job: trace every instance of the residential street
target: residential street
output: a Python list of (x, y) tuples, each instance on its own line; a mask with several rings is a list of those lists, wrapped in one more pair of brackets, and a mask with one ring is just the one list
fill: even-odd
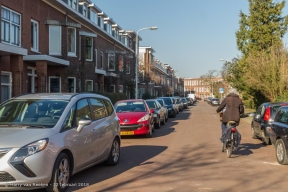
[(243, 118), (238, 129), (242, 136), (242, 146), (232, 154), (232, 158), (227, 158), (226, 153), (221, 153), (221, 144), (219, 140), (220, 134), (220, 124), (218, 116), (215, 111), (216, 107), (212, 107), (202, 100), (194, 106), (182, 112), (175, 118), (169, 118), (168, 122), (158, 130), (155, 130), (153, 138), (148, 139), (139, 137), (135, 138), (123, 138), (122, 143), (120, 163), (115, 167), (108, 167), (103, 165), (99, 165), (82, 172), (72, 177), (71, 184), (89, 183), (89, 187), (70, 187), (67, 191), (90, 191), (145, 192), (158, 192), (173, 191), (177, 192), (206, 191), (237, 191), (241, 192), (258, 191), (264, 192), (279, 191), (287, 191), (288, 189), (286, 178), (288, 171), (288, 166), (279, 165), (275, 157), (275, 151), (272, 145), (267, 146), (263, 145), (260, 140), (252, 139), (250, 135), (250, 124)]

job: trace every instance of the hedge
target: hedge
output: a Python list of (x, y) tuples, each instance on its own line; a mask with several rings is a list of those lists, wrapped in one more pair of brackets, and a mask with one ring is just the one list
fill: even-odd
[(125, 94), (119, 93), (102, 92), (99, 91), (95, 91), (90, 93), (93, 93), (101, 95), (108, 97), (111, 101), (113, 105), (118, 101), (121, 100), (129, 99), (128, 98)]

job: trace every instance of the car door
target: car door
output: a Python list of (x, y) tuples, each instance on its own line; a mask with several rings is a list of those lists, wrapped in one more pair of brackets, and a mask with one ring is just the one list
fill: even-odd
[(261, 133), (261, 124), (265, 110), (266, 109), (264, 105), (261, 105), (257, 110), (255, 116), (253, 118), (252, 125), (256, 134), (260, 135)]
[(66, 142), (73, 154), (74, 158), (75, 171), (76, 171), (85, 167), (91, 163), (92, 159), (95, 154), (97, 150), (97, 146), (93, 142), (93, 131), (94, 125), (92, 124), (84, 126), (80, 132), (77, 131), (79, 120), (83, 117), (91, 119), (91, 113), (87, 99), (81, 99), (71, 108), (69, 112), (64, 121), (62, 133), (65, 134), (64, 138), (64, 142)]
[(112, 125), (111, 119), (109, 119), (107, 110), (103, 100), (99, 98), (88, 98), (91, 106), (93, 123), (92, 121), (93, 126), (94, 124), (93, 132), (97, 133), (93, 136), (93, 141), (97, 147), (97, 152), (93, 158), (97, 161), (98, 161), (106, 157), (109, 152), (111, 136), (112, 134)]
[(157, 101), (156, 101), (158, 109), (159, 109), (160, 113), (160, 118), (163, 122), (164, 119), (165, 113), (164, 109), (161, 104)]
[(281, 137), (285, 144), (287, 150), (288, 146), (288, 137), (287, 139), (288, 133), (288, 108), (286, 107), (284, 108), (282, 108), (278, 116), (276, 126), (276, 135)]

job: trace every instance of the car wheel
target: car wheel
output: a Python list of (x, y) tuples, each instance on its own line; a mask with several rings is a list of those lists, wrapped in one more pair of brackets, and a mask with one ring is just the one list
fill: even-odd
[(149, 129), (149, 131), (146, 135), (145, 134), (146, 138), (151, 138), (154, 131), (154, 125), (151, 125)]
[(251, 131), (252, 137), (253, 139), (257, 139), (257, 137), (255, 133), (254, 129), (251, 125)]
[(53, 169), (51, 181), (49, 183), (47, 188), (46, 189), (47, 192), (63, 192), (67, 189), (69, 182), (71, 170), (70, 172), (70, 160), (67, 155), (68, 154), (62, 153), (60, 153), (55, 162)]
[(282, 139), (278, 139), (276, 142), (276, 156), (278, 163), (284, 165), (288, 164), (287, 154), (286, 150), (285, 145)]
[(112, 144), (110, 153), (108, 158), (105, 162), (106, 165), (113, 166), (117, 165), (119, 161), (120, 155), (120, 143), (118, 138), (115, 138)]
[(167, 123), (168, 119), (168, 113), (165, 117), (165, 120)]
[(264, 145), (270, 145), (270, 139), (265, 136), (264, 131), (262, 131), (262, 141)]
[(155, 121), (155, 128), (158, 128), (159, 129), (161, 125), (161, 124), (159, 116), (156, 123)]
[(166, 119), (165, 114), (162, 121), (161, 120), (161, 125), (165, 125)]

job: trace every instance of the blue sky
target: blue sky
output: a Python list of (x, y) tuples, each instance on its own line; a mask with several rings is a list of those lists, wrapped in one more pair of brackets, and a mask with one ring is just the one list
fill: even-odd
[[(206, 74), (210, 70), (215, 70), (220, 71), (224, 63), (219, 59), (225, 59), (229, 60), (241, 54), (237, 49), (235, 32), (239, 29), (239, 14), (241, 9), (245, 14), (249, 14), (249, 5), (248, 0), (147, 0), (143, 1), (137, 0), (92, 0), (99, 8), (125, 30), (130, 30), (137, 31), (142, 28), (146, 27), (157, 26), (159, 30), (144, 30), (138, 33), (141, 37), (140, 46), (150, 46), (157, 52), (154, 54), (163, 64), (169, 64), (174, 69), (178, 71), (176, 75), (180, 77), (187, 77), (195, 78)], [(288, 13), (288, 3), (283, 11), (283, 15)]]

